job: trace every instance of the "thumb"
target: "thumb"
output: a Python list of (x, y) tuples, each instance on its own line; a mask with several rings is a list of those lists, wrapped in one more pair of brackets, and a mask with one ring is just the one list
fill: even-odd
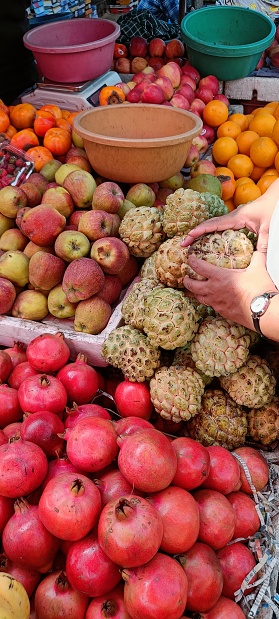
[(267, 252), (268, 240), (268, 230), (265, 226), (261, 226), (259, 230), (257, 245), (257, 251), (262, 253), (266, 253)]
[(266, 254), (265, 252), (256, 250), (258, 251), (254, 251), (251, 259), (250, 266), (251, 266), (256, 269), (257, 268), (259, 269), (266, 268)]

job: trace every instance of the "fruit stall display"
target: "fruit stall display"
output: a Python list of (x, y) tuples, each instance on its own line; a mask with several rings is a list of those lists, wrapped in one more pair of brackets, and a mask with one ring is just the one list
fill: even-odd
[[(121, 103), (137, 91), (141, 101), (158, 103), (158, 91), (163, 105), (177, 105), (198, 114), (203, 120), (202, 134), (194, 139), (183, 169), (164, 181), (123, 185), (94, 174), (82, 142), (73, 127), (75, 114), (48, 103), (37, 110), (30, 104), (0, 105), (1, 156), (0, 163), (0, 573), (0, 619), (104, 619), (236, 619), (278, 616), (276, 592), (278, 572), (278, 440), (279, 436), (278, 349), (244, 327), (230, 322), (188, 296), (183, 285), (183, 276), (197, 277), (186, 262), (189, 252), (226, 268), (244, 268), (249, 265), (257, 239), (248, 229), (206, 235), (185, 249), (180, 240), (198, 223), (238, 207), (263, 194), (279, 174), (279, 102), (272, 102), (250, 115), (233, 113), (214, 75), (203, 77), (181, 57), (177, 43), (160, 50), (158, 39), (143, 54), (147, 64), (134, 63), (134, 79), (100, 91), (100, 104)], [(151, 58), (164, 58), (160, 68), (152, 66)], [(142, 58), (136, 46), (133, 58)]]

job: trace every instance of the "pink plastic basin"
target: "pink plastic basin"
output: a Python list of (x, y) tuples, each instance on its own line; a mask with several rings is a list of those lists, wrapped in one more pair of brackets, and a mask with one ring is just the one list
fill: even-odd
[(23, 36), (24, 46), (31, 50), (38, 65), (39, 71), (48, 79), (55, 82), (69, 83), (95, 79), (110, 69), (113, 58), (114, 44), (120, 33), (120, 26), (115, 22), (103, 19), (75, 18), (69, 20), (63, 20), (43, 25), (30, 30)]

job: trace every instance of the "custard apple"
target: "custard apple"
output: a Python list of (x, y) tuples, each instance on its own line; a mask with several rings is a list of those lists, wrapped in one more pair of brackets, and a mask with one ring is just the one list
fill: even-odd
[(178, 423), (182, 420), (188, 420), (193, 416), (198, 414), (201, 406), (201, 398), (204, 392), (204, 384), (199, 374), (190, 367), (183, 368), (180, 366), (171, 366), (169, 367), (162, 367), (157, 370), (150, 382), (150, 397), (156, 412), (165, 419), (171, 420)]
[[(196, 240), (188, 249), (188, 256), (193, 255), (210, 263), (223, 268), (236, 269), (246, 268), (250, 263), (254, 250), (251, 242), (246, 235), (241, 232), (233, 230), (227, 230), (204, 235)], [(193, 279), (203, 280), (204, 278), (200, 276), (187, 264), (186, 269), (188, 275)]]
[(276, 380), (265, 360), (257, 355), (250, 355), (245, 363), (232, 374), (227, 376), (220, 377), (220, 383), (223, 389), (225, 389), (233, 400), (239, 404), (251, 408), (260, 408), (271, 401), (275, 393)]
[(131, 209), (124, 215), (119, 228), (119, 235), (123, 242), (125, 242), (128, 247), (131, 254), (137, 257), (146, 258), (153, 254), (158, 248), (165, 238), (165, 233), (163, 229), (163, 223), (162, 212), (155, 207), (140, 206)]
[(248, 436), (255, 441), (260, 443), (263, 445), (269, 445), (279, 438), (279, 401), (278, 397), (273, 397), (270, 403), (269, 403), (260, 408), (250, 410), (248, 414)]
[(157, 347), (152, 345), (147, 337), (137, 329), (129, 325), (125, 325), (111, 331), (111, 332), (105, 340), (102, 347), (102, 356), (109, 364), (122, 370), (125, 377), (132, 382), (143, 382), (152, 377), (155, 371), (160, 365), (160, 351)]
[(148, 292), (153, 290), (157, 288), (163, 288), (162, 284), (157, 284), (154, 280), (146, 278), (134, 283), (131, 290), (124, 299), (122, 304), (121, 311), (123, 318), (126, 324), (129, 324), (138, 329), (142, 331), (143, 329), (144, 300)]
[(206, 375), (198, 369), (193, 360), (190, 350), (190, 345), (189, 343), (182, 347), (176, 348), (174, 352), (173, 360), (172, 365), (176, 366), (185, 367), (183, 368), (189, 367), (193, 369), (200, 374), (203, 381), (204, 385), (209, 385), (212, 381), (212, 377)]
[(201, 194), (201, 198), (205, 201), (208, 208), (209, 218), (211, 218), (225, 215), (229, 212), (228, 208), (223, 200), (218, 196), (209, 192), (202, 192)]
[(185, 235), (192, 229), (202, 222), (209, 218), (209, 211), (205, 201), (201, 198), (201, 194), (199, 192), (188, 189), (178, 189), (166, 198), (166, 204), (163, 211), (163, 227), (164, 231), (169, 238), (179, 235)]
[(165, 241), (164, 241), (156, 252), (155, 259), (155, 268), (157, 276), (161, 282), (167, 286), (174, 288), (183, 288), (184, 290), (183, 279), (186, 274), (186, 266), (187, 262), (188, 248), (181, 247), (181, 243), (182, 241), (181, 236), (176, 236)]
[(152, 255), (145, 259), (140, 271), (140, 276), (144, 279), (151, 279), (156, 281), (159, 282), (159, 279), (156, 273), (155, 266), (155, 260), (157, 253), (157, 249)]

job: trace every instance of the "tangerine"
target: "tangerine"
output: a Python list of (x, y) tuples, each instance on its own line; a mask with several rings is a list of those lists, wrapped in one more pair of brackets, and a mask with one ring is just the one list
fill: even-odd
[(261, 194), (264, 194), (273, 182), (278, 179), (278, 175), (265, 175), (267, 176), (263, 176), (258, 180), (257, 185), (260, 189), (261, 190)]
[(249, 183), (254, 183), (254, 181), (249, 177), (247, 177), (243, 176), (245, 177), (241, 177), (237, 179), (236, 180), (236, 187), (237, 187), (248, 182)]
[(236, 179), (237, 178), (245, 176), (251, 176), (253, 169), (253, 163), (251, 159), (247, 155), (241, 154), (236, 154), (231, 157), (227, 163), (227, 167), (232, 170), (233, 173)]
[(242, 204), (245, 204), (256, 199), (261, 196), (261, 192), (259, 187), (254, 183), (250, 183), (245, 183), (237, 187), (235, 191), (234, 198), (234, 204), (236, 207)]
[(214, 159), (218, 164), (222, 166), (226, 166), (230, 158), (238, 153), (238, 149), (237, 142), (231, 137), (228, 136), (219, 138), (213, 143), (212, 150), (212, 155)]
[(203, 110), (203, 119), (205, 123), (212, 127), (218, 127), (224, 122), (228, 119), (228, 108), (226, 104), (222, 101), (218, 100), (210, 100), (205, 106)]
[(241, 133), (241, 129), (239, 125), (231, 120), (227, 120), (218, 127), (217, 132), (217, 138), (228, 136), (232, 137), (234, 140)]
[(272, 137), (273, 128), (276, 122), (276, 120), (273, 115), (265, 112), (263, 112), (256, 115), (251, 121), (249, 125), (249, 129), (256, 132), (261, 137), (265, 136)]
[(271, 136), (273, 140), (274, 140), (278, 147), (279, 145), (279, 120), (275, 120), (275, 122), (273, 128), (272, 134)]
[(224, 200), (224, 202), (227, 207), (229, 211), (230, 212), (236, 208), (234, 204), (234, 202), (232, 198), (231, 198), (227, 200)]
[(239, 153), (249, 156), (251, 144), (259, 137), (259, 134), (249, 129), (242, 132), (236, 139), (237, 144)]
[(272, 175), (276, 175), (279, 176), (279, 174), (275, 167), (271, 167), (269, 168), (264, 171), (262, 176)]
[(277, 144), (275, 142), (271, 137), (266, 136), (262, 136), (253, 142), (250, 148), (250, 157), (254, 165), (265, 168), (273, 166), (276, 154), (277, 154), (278, 150)]
[(240, 113), (234, 113), (229, 116), (229, 120), (234, 122), (240, 126), (242, 132), (248, 129), (249, 124), (249, 120), (247, 116), (247, 115)]

